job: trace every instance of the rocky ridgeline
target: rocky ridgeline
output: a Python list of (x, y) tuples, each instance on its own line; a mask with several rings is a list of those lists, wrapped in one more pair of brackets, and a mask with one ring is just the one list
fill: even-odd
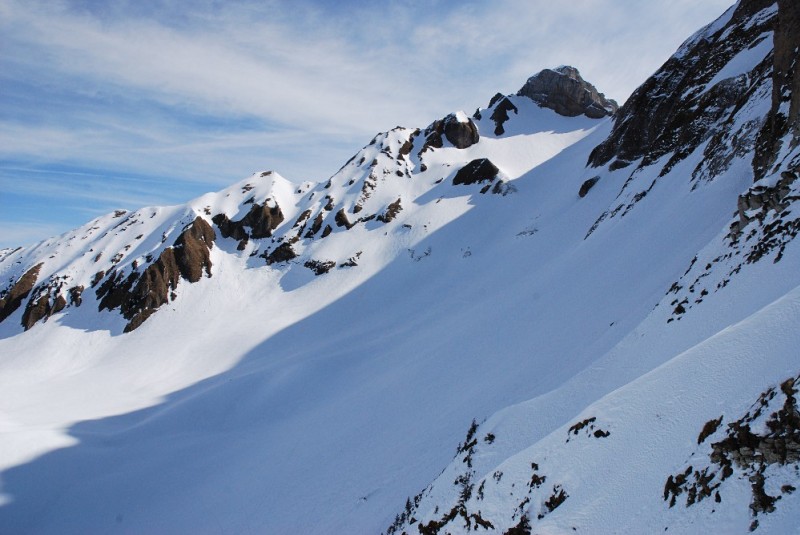
[(27, 271), (16, 281), (11, 284), (4, 290), (0, 296), (0, 321), (3, 321), (16, 311), (31, 292), (36, 282), (43, 264), (39, 263)]
[[(555, 69), (546, 69), (529, 78), (516, 95), (494, 94), (485, 111), (491, 111), (490, 120), (495, 123), (494, 134), (499, 137), (506, 133), (505, 123), (519, 113), (519, 108), (513, 102), (514, 97), (527, 97), (542, 107), (550, 109), (563, 116), (573, 117), (584, 115), (592, 118), (599, 119), (614, 115), (619, 107), (614, 100), (608, 99), (593, 85), (583, 79), (576, 68), (569, 66), (562, 66)], [(472, 117), (480, 120), (484, 114), (478, 109)]]
[[(745, 161), (754, 168), (754, 181), (762, 177), (757, 172), (759, 157), (758, 146), (763, 146), (766, 138), (774, 141), (771, 147), (780, 147), (780, 140), (764, 133), (769, 115), (763, 104), (770, 101), (774, 78), (773, 55), (767, 45), (781, 16), (774, 0), (742, 0), (735, 8), (729, 21), (725, 25), (712, 24), (694, 36), (650, 78), (638, 88), (616, 115), (611, 135), (591, 152), (587, 163), (593, 167), (607, 167), (609, 171), (625, 170), (628, 175), (613, 206), (600, 215), (586, 234), (587, 239), (604, 221), (626, 215), (649, 194), (659, 181), (692, 155), (697, 162), (689, 174), (683, 172), (678, 178), (688, 177), (693, 190), (723, 174), (737, 161)], [(752, 49), (764, 54), (750, 71), (725, 78), (719, 75), (728, 64), (742, 53), (753, 54)], [(777, 154), (770, 149), (769, 156), (773, 161)]]

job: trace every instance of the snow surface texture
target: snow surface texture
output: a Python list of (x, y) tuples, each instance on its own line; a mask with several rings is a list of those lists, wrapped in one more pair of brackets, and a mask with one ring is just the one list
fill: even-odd
[[(459, 150), (434, 123), (427, 129), (397, 128), (377, 136), (325, 183), (292, 184), (273, 172), (261, 173), (184, 205), (111, 214), (27, 250), (0, 251), (0, 280), (9, 287), (40, 263), (32, 295), (46, 296), (50, 312), (24, 330), (24, 303), (0, 324), (0, 485), (0, 533), (407, 533), (484, 531), (501, 533), (526, 522), (541, 533), (744, 532), (797, 532), (796, 462), (768, 462), (760, 489), (775, 499), (770, 512), (752, 510), (755, 468), (736, 465), (712, 496), (686, 507), (693, 472), (670, 508), (669, 477), (712, 468), (713, 445), (725, 439), (727, 424), (741, 420), (761, 395), (799, 374), (800, 256), (791, 211), (800, 183), (780, 177), (797, 166), (798, 150), (785, 142), (774, 171), (754, 186), (750, 150), (741, 150), (699, 182), (691, 177), (704, 160), (704, 143), (663, 174), (664, 160), (632, 170), (585, 167), (589, 155), (611, 132), (613, 119), (567, 118), (519, 96), (507, 96), (472, 116), (457, 112), (454, 122), (479, 131), (479, 141)], [(141, 272), (169, 249), (198, 217), (214, 228), (207, 269), (195, 283), (180, 278), (163, 302), (134, 330), (116, 307), (98, 312), (100, 281)], [(269, 231), (224, 237), (217, 216), (243, 222), (254, 206), (281, 211)], [(743, 131), (762, 123), (770, 107), (770, 91), (756, 90), (727, 124)], [(707, 77), (719, 85), (759, 65), (770, 49), (759, 43)], [(499, 170), (476, 183), (453, 184), (460, 169), (486, 158)], [(753, 433), (789, 398), (772, 398)], [(724, 29), (732, 10), (688, 42)], [(508, 111), (500, 135), (493, 114), (499, 105)], [(629, 195), (632, 184), (652, 184), (646, 196)], [(699, 442), (708, 422), (723, 416), (721, 425)], [(81, 287), (80, 304), (70, 301), (69, 289)], [(64, 307), (53, 313), (57, 295), (65, 296)]]

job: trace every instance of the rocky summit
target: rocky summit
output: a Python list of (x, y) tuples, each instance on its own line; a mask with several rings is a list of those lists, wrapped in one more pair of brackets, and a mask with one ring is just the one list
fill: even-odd
[(608, 99), (591, 84), (583, 79), (576, 68), (569, 66), (562, 66), (555, 69), (546, 69), (531, 77), (527, 81), (517, 94), (528, 97), (544, 107), (549, 108), (564, 116), (571, 116), (585, 115), (592, 118), (601, 118), (614, 114), (618, 108), (617, 103), (613, 100)]

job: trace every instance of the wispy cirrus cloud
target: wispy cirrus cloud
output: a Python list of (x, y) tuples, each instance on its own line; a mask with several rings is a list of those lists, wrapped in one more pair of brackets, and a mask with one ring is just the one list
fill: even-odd
[[(199, 0), (190, 5), (178, 1), (0, 0), (0, 224), (5, 230), (12, 221), (56, 221), (36, 200), (51, 203), (57, 190), (63, 231), (109, 208), (110, 200), (119, 199), (118, 207), (175, 202), (218, 188), (258, 170), (274, 169), (295, 180), (325, 179), (376, 132), (398, 125), (421, 126), (450, 111), (483, 106), (495, 91), (512, 92), (537, 70), (565, 63), (574, 64), (607, 95), (622, 100), (669, 56), (684, 38), (723, 12), (730, 0), (637, 2), (616, 0), (577, 0), (568, 4), (537, 0), (461, 1), (392, 0), (372, 5), (351, 1), (300, 0), (296, 2)], [(0, 244), (11, 244), (21, 234), (0, 233)], [(38, 194), (20, 186), (21, 181), (36, 187)]]

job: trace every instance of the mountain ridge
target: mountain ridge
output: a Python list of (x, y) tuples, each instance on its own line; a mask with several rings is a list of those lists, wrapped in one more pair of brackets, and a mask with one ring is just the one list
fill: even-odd
[[(56, 240), (1, 256), (0, 275), (16, 283), (41, 260), (38, 274), (2, 297), (15, 301), (29, 288), (34, 309), (49, 291), (42, 319), (25, 331), (23, 302), (0, 325), (2, 415), (0, 530), (29, 532), (321, 532), (463, 533), (674, 531), (782, 532), (794, 528), (799, 510), (795, 457), (774, 455), (774, 444), (794, 448), (793, 408), (799, 310), (795, 202), (799, 199), (797, 130), (768, 127), (794, 96), (774, 107), (775, 40), (795, 38), (774, 32), (786, 3), (744, 0), (692, 37), (613, 117), (562, 116), (522, 95), (498, 95), (470, 117), (458, 111), (419, 129), (398, 128), (379, 134), (326, 182), (293, 184), (273, 172), (260, 173), (184, 205), (110, 214)], [(641, 124), (632, 118), (674, 100), (645, 149), (625, 144)], [(167, 298), (156, 308), (130, 307), (151, 316), (129, 331), (123, 305), (136, 296)], [(758, 146), (775, 148), (765, 176), (757, 176)], [(82, 284), (81, 305), (49, 305)], [(141, 282), (158, 276), (165, 293), (151, 294)], [(118, 306), (98, 312), (101, 302), (116, 291)], [(746, 445), (730, 433), (747, 425)], [(695, 77), (681, 70), (703, 64)]]

